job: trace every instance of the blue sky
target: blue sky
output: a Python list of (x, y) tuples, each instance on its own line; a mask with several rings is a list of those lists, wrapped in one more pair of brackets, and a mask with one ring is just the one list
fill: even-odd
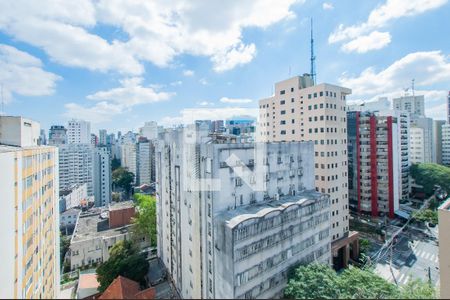
[(309, 18), (314, 17), (315, 46), (318, 81), (343, 85), (353, 90), (352, 100), (373, 100), (380, 96), (396, 97), (402, 94), (415, 78), (416, 94), (425, 94), (428, 117), (445, 119), (445, 98), (450, 88), (450, 5), (447, 0), (316, 1), (300, 0), (195, 1), (175, 0), (136, 1), (116, 0), (43, 1), (5, 0), (0, 2), (0, 83), (3, 87), (4, 109), (8, 115), (22, 115), (40, 122), (45, 129), (54, 124), (65, 124), (70, 117), (90, 120), (95, 131), (101, 128), (112, 130), (135, 130), (146, 121), (156, 120), (165, 126), (185, 122), (188, 115), (197, 118), (224, 118), (239, 114), (255, 114), (258, 99), (270, 96), (275, 82), (294, 75), (309, 72)]

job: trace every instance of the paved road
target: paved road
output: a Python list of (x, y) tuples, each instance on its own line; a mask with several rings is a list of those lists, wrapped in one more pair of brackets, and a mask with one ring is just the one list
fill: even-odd
[[(395, 279), (399, 285), (403, 285), (416, 278), (424, 281), (428, 281), (430, 272), (431, 282), (436, 285), (439, 280), (439, 271), (438, 248), (436, 240), (433, 236), (437, 236), (437, 228), (431, 231), (427, 229), (423, 230), (418, 230), (410, 229), (405, 233), (401, 233), (392, 251), (392, 262), (391, 259), (391, 252), (387, 251), (380, 259), (376, 265), (376, 272), (381, 276), (389, 281), (394, 283)], [(381, 247), (379, 242), (370, 250), (375, 251)], [(390, 263), (392, 266), (392, 272), (389, 267)]]

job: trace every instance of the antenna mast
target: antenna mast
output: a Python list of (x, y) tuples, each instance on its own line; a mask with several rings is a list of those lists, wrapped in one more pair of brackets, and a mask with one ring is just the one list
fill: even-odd
[(311, 54), (311, 59), (310, 57), (311, 63), (311, 68), (310, 73), (314, 86), (316, 83), (316, 77), (315, 62), (314, 47), (313, 28), (313, 20), (311, 17), (311, 41), (310, 39), (311, 46), (310, 44), (311, 50), (310, 48)]
[(415, 89), (414, 85), (415, 83), (415, 79), (412, 79), (412, 94), (414, 98), (415, 94)]

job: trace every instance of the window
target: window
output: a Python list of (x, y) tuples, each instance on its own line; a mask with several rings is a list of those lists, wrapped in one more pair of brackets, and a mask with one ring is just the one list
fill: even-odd
[(281, 125), (285, 125), (286, 123), (286, 121), (285, 120), (281, 120), (280, 123)]
[(283, 115), (287, 113), (285, 112), (287, 111), (283, 110), (280, 112), (282, 116)]
[(285, 100), (281, 100), (280, 103), (282, 105), (284, 105), (285, 104)]
[(286, 134), (286, 130), (281, 130), (280, 133), (281, 135), (285, 135)]
[(281, 90), (280, 93), (280, 95), (284, 95), (285, 94), (285, 90)]
[(294, 89), (295, 88), (291, 87), (291, 92), (294, 92)]

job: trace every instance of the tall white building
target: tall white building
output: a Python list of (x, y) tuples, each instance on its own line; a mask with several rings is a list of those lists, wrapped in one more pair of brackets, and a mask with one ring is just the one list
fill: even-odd
[(347, 146), (346, 96), (352, 93), (350, 89), (325, 83), (314, 85), (310, 76), (306, 74), (302, 76), (296, 76), (275, 84), (275, 94), (271, 97), (259, 101), (260, 110), (258, 131), (256, 135), (258, 140), (270, 142), (295, 141), (314, 141), (315, 186), (317, 191), (331, 195), (331, 223), (332, 221), (331, 234), (333, 244), (334, 266), (338, 268), (347, 265), (349, 246), (352, 241), (357, 238), (357, 233), (349, 231), (349, 202), (348, 191)]
[(104, 146), (108, 145), (107, 144), (107, 131), (105, 129), (101, 129), (100, 131), (99, 129), (99, 139), (98, 141), (99, 145)]
[(89, 144), (67, 144), (59, 146), (59, 162), (60, 176), (59, 180), (61, 189), (68, 189), (77, 184), (87, 184), (88, 197), (94, 195), (93, 176), (93, 146)]
[(158, 143), (156, 151), (158, 253), (182, 298), (250, 298), (267, 298), (282, 297), (289, 269), (296, 264), (315, 261), (331, 265), (330, 244), (330, 200), (328, 195), (314, 191), (313, 143), (309, 142), (270, 143), (264, 144), (238, 143), (227, 136), (217, 136), (210, 138), (191, 128), (185, 128), (166, 133)]
[[(413, 119), (411, 119), (411, 142), (416, 141), (416, 145), (414, 145), (414, 149), (411, 149), (411, 155), (416, 154), (416, 157), (411, 159), (413, 163), (431, 163), (435, 162), (435, 147), (433, 133), (433, 119), (425, 117), (416, 117)], [(422, 140), (418, 140), (420, 137)]]
[(410, 114), (411, 121), (416, 117), (425, 117), (424, 95), (414, 96), (410, 95), (412, 96), (404, 96), (396, 98), (393, 99), (393, 105), (394, 109), (409, 112)]
[(136, 178), (136, 182), (138, 185), (154, 183), (155, 179), (155, 151), (153, 141), (145, 140), (143, 141), (139, 141), (137, 145), (137, 165), (136, 167), (137, 171)]
[(58, 152), (55, 147), (45, 146), (38, 146), (37, 142), (39, 135), (40, 126), (37, 122), (21, 117), (0, 116), (0, 188), (2, 207), (2, 215), (0, 219), (1, 232), (0, 237), (0, 256), (2, 260), (0, 275), (0, 299), (32, 299), (57, 298), (59, 291), (59, 274), (60, 270), (59, 259), (58, 190)]
[(149, 140), (153, 140), (158, 138), (158, 127), (156, 122), (152, 121), (150, 122), (145, 122), (143, 127), (140, 128), (140, 135), (148, 139)]
[(121, 163), (122, 167), (127, 168), (129, 172), (132, 172), (135, 176), (137, 173), (137, 165), (136, 167), (137, 160), (137, 156), (136, 145), (134, 142), (133, 144), (129, 143), (130, 144), (123, 144), (120, 146), (121, 150)]
[(442, 127), (445, 123), (447, 121), (441, 120), (433, 120), (433, 136), (434, 152), (435, 162), (438, 164), (442, 164)]
[(67, 133), (67, 140), (69, 144), (87, 144), (91, 142), (91, 136), (90, 123), (86, 121), (80, 120), (71, 120), (68, 122)]
[(93, 154), (93, 184), (95, 200), (95, 207), (106, 206), (110, 204), (111, 200), (112, 180), (111, 175), (111, 161), (110, 154), (107, 147), (99, 147), (94, 149)]
[(442, 126), (442, 164), (448, 166), (450, 166), (450, 124), (446, 124)]
[(411, 163), (415, 164), (418, 163), (422, 163), (425, 161), (424, 146), (424, 132), (422, 128), (416, 127), (411, 127), (410, 130), (410, 157)]

